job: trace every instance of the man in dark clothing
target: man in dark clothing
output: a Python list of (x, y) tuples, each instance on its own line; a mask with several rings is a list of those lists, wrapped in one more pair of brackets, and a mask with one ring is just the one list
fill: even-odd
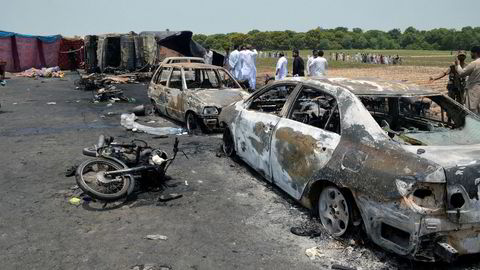
[[(447, 84), (448, 96), (455, 100), (461, 104), (465, 104), (465, 90), (466, 82), (465, 77), (459, 76), (456, 70), (455, 65), (451, 65), (450, 67), (436, 77), (430, 77), (430, 81), (435, 81), (440, 79), (448, 75), (449, 79)], [(457, 57), (459, 60), (459, 64), (463, 69), (466, 65), (465, 60), (466, 56), (465, 52), (459, 50)]]
[(68, 56), (70, 67), (71, 71), (76, 71), (77, 67), (76, 51), (72, 45), (70, 48), (70, 49), (67, 54)]
[(293, 49), (293, 58), (294, 56), (293, 65), (293, 73), (292, 73), (294, 77), (297, 76), (303, 77), (305, 76), (304, 67), (304, 63), (303, 59), (299, 56), (299, 52), (296, 48), (294, 51)]

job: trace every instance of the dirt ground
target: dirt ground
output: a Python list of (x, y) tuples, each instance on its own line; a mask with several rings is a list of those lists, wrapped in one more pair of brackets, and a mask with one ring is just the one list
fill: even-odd
[[(430, 76), (435, 77), (445, 71), (447, 68), (436, 67), (414, 66), (378, 66), (380, 67), (358, 68), (337, 68), (328, 70), (328, 76), (333, 77), (360, 78), (379, 78), (387, 80), (403, 81), (413, 83), (433, 89), (442, 92), (446, 92), (446, 84), (448, 80), (448, 76), (436, 81), (432, 82), (429, 81)], [(263, 69), (258, 71), (257, 80), (259, 83), (263, 81), (266, 75), (274, 76), (274, 66), (270, 69)], [(292, 72), (290, 68), (289, 72)]]
[[(179, 155), (167, 174), (173, 177), (165, 191), (139, 193), (135, 198), (106, 206), (96, 201), (77, 206), (69, 204), (68, 199), (80, 191), (75, 189), (75, 179), (64, 175), (67, 168), (86, 159), (81, 153), (82, 148), (94, 144), (100, 134), (113, 136), (122, 141), (129, 141), (134, 138), (146, 139), (151, 145), (161, 147), (170, 153), (174, 137), (155, 139), (150, 135), (127, 131), (120, 126), (120, 114), (147, 101), (145, 84), (121, 85), (127, 96), (136, 98), (136, 103), (115, 103), (108, 107), (106, 103), (92, 103), (92, 93), (74, 89), (73, 81), (79, 76), (69, 73), (65, 79), (38, 79), (14, 78), (7, 80), (7, 87), (0, 87), (0, 255), (1, 269), (141, 269), (146, 265), (155, 269), (329, 269), (335, 264), (363, 269), (420, 269), (425, 268), (448, 269), (448, 264), (417, 264), (387, 253), (359, 236), (337, 240), (325, 234), (314, 238), (296, 236), (289, 231), (294, 226), (317, 227), (319, 222), (311, 219), (309, 213), (278, 189), (268, 184), (241, 162), (218, 155), (222, 136), (217, 134), (206, 136), (179, 136), (181, 149), (189, 156)], [(480, 265), (470, 260), (463, 260), (450, 267), (461, 269), (478, 269)], [(168, 202), (157, 202), (158, 195), (178, 192), (184, 197)], [(177, 124), (159, 117), (152, 117), (141, 121), (154, 120), (156, 125), (173, 127)], [(311, 260), (304, 251), (316, 246), (320, 257)], [(145, 235), (156, 234), (167, 236), (168, 240), (146, 240)]]

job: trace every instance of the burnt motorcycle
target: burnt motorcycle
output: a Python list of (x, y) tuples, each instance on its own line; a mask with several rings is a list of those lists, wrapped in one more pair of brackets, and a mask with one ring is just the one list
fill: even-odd
[(175, 138), (173, 150), (173, 156), (169, 158), (166, 152), (149, 146), (146, 141), (136, 139), (127, 144), (115, 142), (113, 137), (107, 137), (101, 135), (96, 145), (83, 149), (83, 154), (94, 158), (85, 161), (79, 165), (76, 171), (76, 181), (79, 187), (87, 194), (93, 198), (105, 201), (114, 201), (126, 197), (132, 193), (135, 186), (135, 182), (139, 180), (152, 182), (158, 185), (165, 181), (165, 175), (168, 168), (177, 156), (179, 140)]

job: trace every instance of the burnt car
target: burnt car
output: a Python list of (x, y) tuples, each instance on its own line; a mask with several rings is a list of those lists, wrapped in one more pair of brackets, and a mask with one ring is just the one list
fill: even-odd
[(162, 64), (178, 63), (182, 63), (186, 62), (191, 63), (205, 63), (204, 59), (199, 57), (166, 57), (162, 62)]
[(223, 107), (247, 97), (248, 93), (244, 91), (228, 71), (221, 67), (199, 63), (182, 62), (182, 63), (163, 64), (159, 66), (153, 76), (148, 88), (148, 96), (152, 103), (156, 111), (160, 114), (185, 123), (188, 131), (194, 133), (201, 131), (212, 131), (220, 128), (218, 120), (218, 116)]
[(480, 253), (480, 119), (455, 101), (435, 91), (410, 84), (377, 80), (355, 80), (340, 78), (292, 78), (268, 85), (252, 94), (249, 98), (224, 108), (219, 119), (224, 128), (223, 149), (228, 156), (237, 155), (269, 181), (273, 183), (318, 215), (323, 227), (334, 236), (343, 236), (354, 227), (363, 228), (374, 243), (394, 253), (421, 261), (453, 261), (460, 255)]

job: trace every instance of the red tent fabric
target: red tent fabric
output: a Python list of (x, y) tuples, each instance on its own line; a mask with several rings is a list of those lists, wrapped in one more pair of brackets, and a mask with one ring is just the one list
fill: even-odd
[(58, 66), (58, 53), (60, 46), (60, 35), (52, 36), (35, 36), (25, 35), (9, 32), (0, 31), (0, 61), (4, 61), (7, 62), (6, 67), (6, 71), (11, 72), (19, 72), (33, 67), (37, 68)]
[(81, 67), (81, 63), (85, 62), (84, 61), (84, 49), (82, 48), (84, 45), (84, 40), (82, 39), (76, 39), (62, 38), (60, 44), (60, 49), (58, 59), (58, 64), (60, 68), (60, 69), (64, 70), (71, 69), (70, 64), (68, 56), (68, 53), (64, 53), (71, 50), (71, 48), (72, 48), (79, 51), (76, 51), (76, 61), (77, 67)]

